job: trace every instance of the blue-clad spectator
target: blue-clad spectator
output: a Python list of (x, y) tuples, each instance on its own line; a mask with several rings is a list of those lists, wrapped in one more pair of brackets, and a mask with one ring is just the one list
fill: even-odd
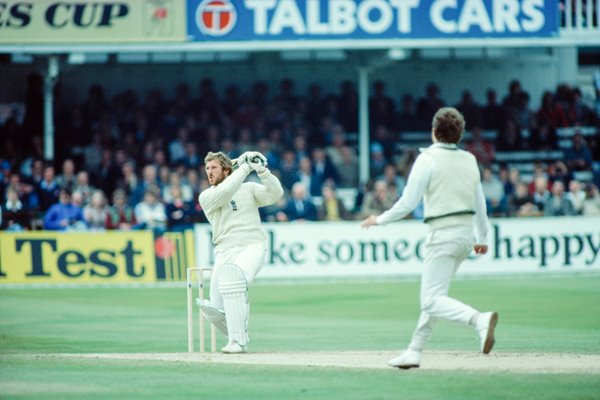
[(292, 197), (288, 202), (283, 212), (286, 218), (282, 220), (293, 221), (318, 221), (318, 214), (316, 205), (311, 201), (305, 184), (301, 182), (296, 182), (292, 187), (291, 193)]
[(65, 231), (66, 230), (81, 230), (86, 229), (86, 225), (84, 221), (82, 208), (71, 203), (71, 192), (66, 189), (62, 189), (59, 193), (59, 201), (50, 207), (44, 218), (44, 229), (49, 230)]

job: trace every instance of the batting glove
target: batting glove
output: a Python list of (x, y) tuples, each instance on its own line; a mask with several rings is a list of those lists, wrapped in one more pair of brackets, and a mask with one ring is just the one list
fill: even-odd
[(268, 163), (267, 159), (262, 153), (255, 151), (250, 157), (250, 161), (258, 159), (261, 160), (261, 161), (265, 166), (266, 167)]
[(253, 170), (260, 174), (261, 173), (263, 173), (266, 169), (266, 164), (259, 156), (255, 156), (250, 160), (249, 164), (252, 169)]

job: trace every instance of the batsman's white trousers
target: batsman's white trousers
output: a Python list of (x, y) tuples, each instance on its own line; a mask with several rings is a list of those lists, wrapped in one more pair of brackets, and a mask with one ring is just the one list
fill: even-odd
[(449, 289), (451, 280), (462, 262), (469, 256), (475, 243), (475, 238), (472, 226), (460, 225), (430, 230), (425, 241), (426, 253), (422, 275), (420, 296), (421, 310), (420, 317), (409, 347), (414, 350), (421, 351), (431, 336), (434, 325), (437, 319), (443, 319), (467, 325), (478, 312), (474, 308), (448, 296)]
[(250, 244), (252, 245), (239, 246), (215, 250), (215, 263), (213, 267), (212, 276), (210, 283), (210, 298), (211, 306), (220, 310), (224, 309), (222, 297), (219, 290), (218, 279), (217, 279), (220, 266), (230, 263), (238, 266), (243, 271), (248, 287), (251, 284), (263, 265), (266, 253), (266, 246), (259, 244)]

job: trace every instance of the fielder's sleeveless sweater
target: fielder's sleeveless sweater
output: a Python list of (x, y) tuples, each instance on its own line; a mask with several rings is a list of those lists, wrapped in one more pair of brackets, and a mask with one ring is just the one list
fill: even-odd
[(419, 150), (433, 159), (434, 165), (430, 179), (424, 194), (424, 221), (429, 224), (431, 228), (438, 228), (455, 225), (473, 225), (472, 215), (475, 214), (476, 191), (480, 180), (480, 174), (475, 157), (469, 152), (453, 147), (430, 147)]

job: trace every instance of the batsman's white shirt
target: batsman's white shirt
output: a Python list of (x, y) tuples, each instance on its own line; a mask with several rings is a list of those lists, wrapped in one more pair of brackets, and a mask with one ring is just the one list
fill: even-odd
[(266, 236), (262, 229), (258, 208), (275, 203), (283, 194), (283, 189), (278, 179), (267, 169), (262, 173), (258, 175), (262, 184), (251, 182), (243, 182), (251, 171), (249, 164), (243, 164), (218, 185), (207, 188), (199, 196), (199, 202), (212, 228), (213, 243), (219, 248), (232, 247), (251, 244), (265, 244)]

